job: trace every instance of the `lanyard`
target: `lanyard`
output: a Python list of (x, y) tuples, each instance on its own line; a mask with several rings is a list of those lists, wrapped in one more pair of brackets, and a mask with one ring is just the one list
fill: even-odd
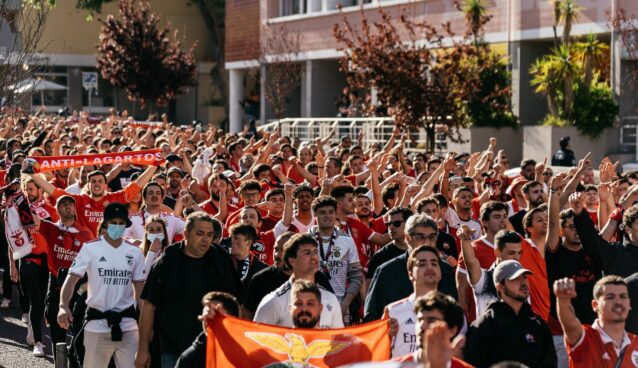
[(324, 255), (323, 244), (323, 240), (319, 232), (317, 232), (317, 239), (319, 246), (320, 255), (322, 263), (327, 262), (329, 257), (332, 255), (332, 252), (336, 237), (336, 233), (337, 232), (333, 231), (328, 248), (325, 254)]

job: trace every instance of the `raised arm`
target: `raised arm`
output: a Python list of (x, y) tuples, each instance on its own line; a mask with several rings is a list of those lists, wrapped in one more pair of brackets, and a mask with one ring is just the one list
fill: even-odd
[(569, 200), (570, 195), (576, 191), (576, 188), (581, 179), (583, 171), (589, 164), (591, 160), (591, 152), (589, 152), (584, 158), (579, 161), (577, 168), (573, 175), (566, 185), (562, 194), (560, 198), (560, 205), (562, 209), (565, 205)]
[(546, 236), (546, 246), (552, 253), (558, 246), (560, 235), (560, 212), (561, 208), (559, 203), (560, 201), (560, 189), (566, 177), (565, 174), (560, 174), (550, 179), (549, 207), (548, 210), (548, 230)]
[(464, 224), (460, 226), (457, 234), (461, 242), (461, 249), (463, 258), (466, 268), (469, 280), (472, 285), (476, 285), (479, 281), (481, 276), (481, 267), (478, 259), (476, 256), (474, 248), (472, 246), (472, 242), (471, 238), (472, 234), (472, 230), (466, 225)]
[[(33, 180), (36, 185), (44, 190), (47, 194), (52, 195), (56, 188), (54, 185), (45, 180), (43, 176), (39, 174), (28, 174)], [(24, 163), (23, 166), (23, 172), (25, 168), (25, 167)]]
[(293, 213), (293, 199), (294, 201), (293, 194), (296, 187), (292, 184), (285, 184), (284, 187), (285, 202), (284, 211), (282, 219), (282, 223), (286, 229), (290, 227), (292, 221)]
[(145, 171), (134, 181), (138, 187), (142, 188), (151, 180), (157, 169), (157, 166), (151, 165), (145, 169)]
[(577, 317), (573, 306), (571, 300), (576, 297), (576, 291), (574, 279), (564, 278), (555, 281), (553, 286), (554, 294), (556, 295), (557, 311), (558, 318), (563, 329), (566, 342), (572, 347), (579, 342), (584, 332), (581, 322)]

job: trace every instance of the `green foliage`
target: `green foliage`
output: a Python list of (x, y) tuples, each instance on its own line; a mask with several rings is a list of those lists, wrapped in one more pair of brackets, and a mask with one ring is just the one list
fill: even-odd
[(541, 123), (541, 125), (546, 126), (567, 127), (572, 125), (571, 122), (554, 115), (548, 114)]
[[(511, 90), (510, 92), (511, 73), (508, 71), (506, 61), (499, 55), (493, 52), (487, 51), (490, 53), (480, 62), (484, 65), (479, 68), (478, 73), (480, 81), (478, 89), (469, 98), (467, 105), (467, 111), (474, 126), (499, 128), (506, 127), (517, 127), (517, 119), (511, 111)], [(498, 91), (501, 93), (494, 93)]]
[(608, 83), (600, 82), (594, 82), (588, 90), (577, 85), (577, 89), (575, 92), (574, 111), (573, 116), (574, 120), (574, 124), (582, 134), (595, 138), (599, 136), (605, 129), (613, 126), (615, 119), (619, 112), (619, 105), (614, 101), (612, 90)]

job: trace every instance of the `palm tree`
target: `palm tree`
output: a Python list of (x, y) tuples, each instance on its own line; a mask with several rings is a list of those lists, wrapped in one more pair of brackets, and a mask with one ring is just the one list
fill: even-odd
[(475, 47), (478, 47), (480, 41), (482, 37), (481, 31), (483, 25), (486, 21), (488, 16), (486, 0), (463, 0), (463, 5), (462, 3), (461, 9), (465, 15), (466, 21), (472, 33)]
[(569, 45), (572, 26), (574, 22), (578, 17), (579, 13), (582, 8), (574, 3), (575, 0), (563, 0), (560, 4), (560, 20), (564, 23), (563, 32), (563, 45)]
[(554, 62), (556, 77), (558, 80), (562, 82), (564, 89), (564, 111), (565, 117), (569, 120), (571, 117), (574, 97), (573, 88), (574, 81), (580, 74), (580, 66), (574, 59), (574, 51), (571, 46), (562, 45), (558, 48), (553, 50), (550, 57)]
[(582, 61), (584, 74), (583, 81), (583, 87), (585, 87), (585, 93), (588, 93), (591, 86), (594, 73), (594, 66), (596, 61), (599, 60), (608, 52), (609, 46), (602, 42), (593, 34), (589, 34), (583, 42), (578, 42), (575, 46), (577, 52)]
[(555, 72), (555, 67), (552, 65), (553, 61), (548, 57), (544, 57), (536, 60), (530, 69), (530, 73), (533, 77), (531, 81), (531, 85), (536, 87), (535, 92), (546, 97), (549, 113), (553, 116), (557, 117), (559, 114), (557, 106), (557, 92), (559, 87), (559, 83), (556, 79)]

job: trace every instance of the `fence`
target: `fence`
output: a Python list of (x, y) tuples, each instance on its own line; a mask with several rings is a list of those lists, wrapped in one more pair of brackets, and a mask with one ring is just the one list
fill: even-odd
[[(342, 136), (348, 136), (355, 142), (360, 131), (366, 134), (363, 142), (366, 147), (372, 144), (384, 145), (390, 140), (394, 127), (393, 119), (384, 117), (371, 118), (289, 118), (283, 119), (259, 126), (258, 129), (272, 132), (279, 123), (282, 135), (299, 138), (303, 142), (312, 142), (317, 138), (327, 137), (334, 128), (336, 132), (329, 143), (339, 143)], [(407, 150), (424, 150), (427, 146), (427, 136), (424, 128), (409, 131), (414, 142), (407, 141)], [(445, 134), (436, 134), (435, 144), (438, 152), (445, 153), (447, 143)]]

